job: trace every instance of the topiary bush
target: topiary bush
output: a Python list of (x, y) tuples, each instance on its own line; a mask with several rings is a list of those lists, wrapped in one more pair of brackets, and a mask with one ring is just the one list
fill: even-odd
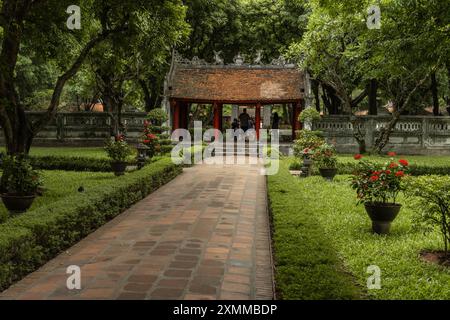
[(294, 149), (294, 155), (298, 158), (302, 158), (303, 151), (306, 149), (310, 149), (313, 150), (325, 143), (325, 140), (322, 136), (322, 132), (318, 131), (300, 130), (298, 133), (297, 138), (294, 142), (293, 151)]

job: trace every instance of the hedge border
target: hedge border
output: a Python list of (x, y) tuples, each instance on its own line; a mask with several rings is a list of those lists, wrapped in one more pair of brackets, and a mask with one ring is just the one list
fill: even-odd
[(69, 196), (61, 200), (11, 219), (0, 226), (0, 290), (4, 290), (12, 284), (38, 268), (57, 255), (123, 212), (123, 211), (173, 179), (182, 172), (182, 167), (172, 163), (171, 159), (164, 158), (142, 169), (118, 178), (113, 185), (103, 184), (86, 193)]
[[(450, 175), (450, 166), (432, 166), (411, 164), (409, 167), (409, 172), (412, 176), (433, 175)], [(338, 174), (343, 175), (350, 175), (354, 173), (358, 164), (354, 164), (346, 162), (338, 162), (337, 168), (338, 170)], [(289, 170), (300, 170), (301, 166), (301, 162), (296, 159), (290, 167)], [(319, 175), (318, 169), (313, 168), (313, 175)]]

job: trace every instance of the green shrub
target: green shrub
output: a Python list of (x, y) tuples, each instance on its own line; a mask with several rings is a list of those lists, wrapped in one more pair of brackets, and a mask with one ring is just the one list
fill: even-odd
[(312, 160), (313, 159), (314, 160), (314, 164), (317, 168), (328, 169), (335, 169), (337, 165), (337, 161), (336, 150), (334, 146), (325, 143), (313, 150)]
[(303, 151), (306, 149), (311, 149), (313, 150), (325, 143), (325, 139), (322, 136), (320, 131), (316, 131), (300, 130), (298, 133), (297, 139), (294, 143), (293, 150), (294, 148), (294, 155), (298, 158), (302, 158)]
[(445, 254), (449, 256), (450, 240), (450, 176), (423, 176), (407, 180), (406, 189), (405, 193), (410, 197), (409, 205), (416, 213), (415, 221), (416, 225), (424, 227), (426, 231), (430, 232), (437, 228), (441, 234), (443, 241)]
[(114, 184), (98, 186), (85, 193), (72, 195), (51, 204), (26, 213), (16, 218), (9, 219), (6, 223), (0, 225), (0, 290), (6, 288), (13, 282), (34, 270), (96, 229), (175, 177), (182, 171), (181, 167), (173, 164), (167, 157), (137, 171), (116, 179)]
[(126, 162), (129, 157), (131, 156), (133, 152), (131, 148), (126, 141), (125, 141), (123, 136), (120, 135), (112, 139), (108, 139), (105, 143), (105, 150), (109, 158), (114, 162)]
[(311, 108), (307, 108), (300, 113), (298, 120), (303, 123), (307, 122), (311, 122), (315, 120), (320, 120), (320, 114), (315, 108), (309, 107)]

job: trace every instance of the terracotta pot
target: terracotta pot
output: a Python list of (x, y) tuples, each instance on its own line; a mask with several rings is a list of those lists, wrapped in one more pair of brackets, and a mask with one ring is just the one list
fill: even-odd
[(120, 176), (124, 175), (127, 165), (127, 163), (125, 162), (112, 162), (111, 165), (113, 171), (116, 176)]
[(337, 174), (337, 171), (339, 171), (335, 168), (319, 168), (320, 173), (322, 177), (331, 182)]
[(372, 221), (372, 229), (374, 233), (379, 234), (388, 234), (390, 230), (391, 224), (394, 221), (401, 209), (402, 205), (398, 204), (391, 204), (373, 203), (371, 204), (366, 204), (365, 209)]
[(2, 194), (1, 197), (3, 202), (5, 206), (11, 214), (18, 214), (26, 212), (31, 206), (36, 196), (37, 195), (20, 195), (6, 194)]

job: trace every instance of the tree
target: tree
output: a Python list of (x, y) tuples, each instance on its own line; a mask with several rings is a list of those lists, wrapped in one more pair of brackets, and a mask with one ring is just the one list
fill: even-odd
[[(66, 10), (73, 2), (66, 0), (2, 0), (1, 5), (0, 24), (2, 31), (2, 43), (0, 57), (0, 121), (5, 137), (8, 154), (28, 153), (34, 137), (48, 122), (52, 120), (57, 111), (63, 90), (68, 81), (74, 77), (91, 51), (98, 45), (113, 34), (118, 34), (134, 29), (136, 24), (139, 20), (139, 14), (144, 11), (151, 12), (158, 12), (162, 17), (167, 12), (163, 9), (170, 5), (177, 6), (181, 5), (180, 1), (113, 0), (109, 1), (93, 0), (84, 0), (79, 2), (83, 13), (83, 22), (81, 30), (68, 30), (66, 23), (68, 17)], [(46, 111), (39, 119), (32, 121), (27, 117), (23, 103), (20, 99), (17, 87), (17, 80), (15, 76), (19, 56), (23, 47), (34, 51), (42, 61), (54, 60), (62, 71), (55, 82), (52, 92), (52, 96)]]

